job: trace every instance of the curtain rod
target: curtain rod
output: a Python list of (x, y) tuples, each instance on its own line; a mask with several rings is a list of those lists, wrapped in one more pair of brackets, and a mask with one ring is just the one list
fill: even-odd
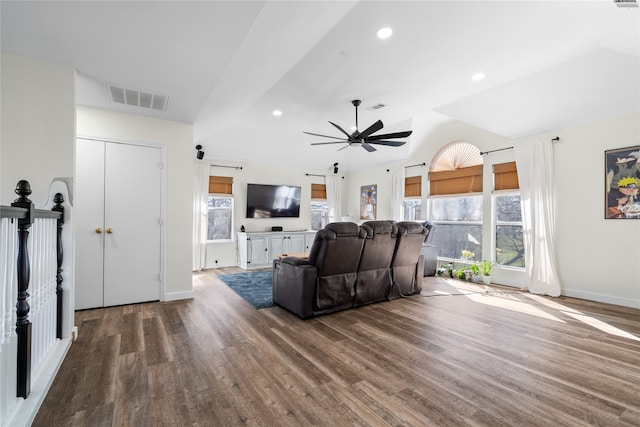
[[(422, 166), (426, 166), (426, 162), (424, 162), (419, 164), (409, 165), (404, 167), (405, 169), (415, 167)], [(390, 172), (390, 169), (386, 169), (387, 172)]]
[(214, 167), (218, 167), (227, 168), (238, 169), (242, 170), (244, 168), (241, 166), (236, 166), (218, 165), (212, 164), (209, 166)]
[[(478, 153), (481, 155), (489, 154), (494, 152), (506, 150), (515, 148), (512, 145), (511, 147), (507, 147), (499, 149), (491, 150)], [(560, 138), (556, 136), (550, 140), (555, 142), (558, 141), (559, 141)]]
[[(310, 176), (321, 177), (326, 178), (326, 175), (322, 175), (316, 174), (305, 173), (306, 176)], [(346, 177), (342, 176), (340, 177), (343, 179)]]

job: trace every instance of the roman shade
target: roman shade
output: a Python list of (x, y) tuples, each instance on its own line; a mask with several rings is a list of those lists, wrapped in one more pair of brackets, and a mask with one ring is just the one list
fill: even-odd
[(422, 189), (421, 185), (422, 181), (422, 176), (414, 176), (405, 178), (404, 197), (418, 197), (422, 196)]
[(233, 177), (216, 176), (209, 176), (209, 193), (218, 194), (233, 194), (232, 189)]
[(483, 181), (482, 177), (483, 171), (483, 165), (475, 165), (477, 166), (466, 167), (451, 171), (429, 172), (429, 186), (430, 190), (429, 194), (432, 196), (454, 194), (477, 193), (482, 192), (483, 186)]
[(512, 162), (497, 164), (493, 164), (494, 184), (494, 190), (503, 190), (518, 189), (519, 187), (518, 176), (517, 172), (516, 161)]
[(326, 189), (326, 185), (324, 184), (313, 184), (312, 182), (311, 187), (311, 199), (319, 199), (326, 200), (327, 198)]

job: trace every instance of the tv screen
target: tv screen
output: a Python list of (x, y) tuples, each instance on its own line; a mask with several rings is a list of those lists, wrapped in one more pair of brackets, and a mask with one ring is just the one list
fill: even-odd
[(267, 218), (290, 217), (299, 217), (300, 208), (301, 186), (274, 185), (252, 184), (247, 184), (247, 201), (246, 218)]

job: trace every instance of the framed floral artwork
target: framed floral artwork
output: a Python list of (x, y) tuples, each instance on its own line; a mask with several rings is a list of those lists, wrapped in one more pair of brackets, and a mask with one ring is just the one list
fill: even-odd
[(640, 187), (640, 145), (631, 147), (605, 151), (605, 219), (636, 219), (640, 218), (640, 197), (639, 193)]
[(377, 202), (377, 185), (375, 184), (373, 185), (361, 186), (360, 213), (360, 219), (365, 220), (376, 220)]

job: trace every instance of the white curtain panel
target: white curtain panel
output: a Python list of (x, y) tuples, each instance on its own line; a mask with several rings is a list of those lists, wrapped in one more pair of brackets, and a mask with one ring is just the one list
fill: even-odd
[(336, 222), (341, 220), (342, 214), (342, 178), (337, 175), (330, 175), (326, 177), (326, 184), (327, 202), (329, 214), (329, 222)]
[(514, 148), (520, 188), (523, 229), (523, 237), (525, 249), (525, 288), (532, 293), (559, 296), (561, 292), (561, 285), (557, 274), (554, 237), (555, 223), (554, 192), (554, 162), (552, 141), (548, 139), (537, 139), (515, 145)]
[(208, 219), (208, 190), (210, 166), (206, 163), (196, 160), (194, 166), (193, 195), (193, 271), (198, 271), (205, 268), (206, 258), (206, 247)]
[(391, 170), (391, 177), (392, 181), (390, 203), (391, 203), (390, 210), (393, 219), (397, 221), (403, 221), (404, 217), (403, 211), (404, 205), (405, 167), (399, 167)]

